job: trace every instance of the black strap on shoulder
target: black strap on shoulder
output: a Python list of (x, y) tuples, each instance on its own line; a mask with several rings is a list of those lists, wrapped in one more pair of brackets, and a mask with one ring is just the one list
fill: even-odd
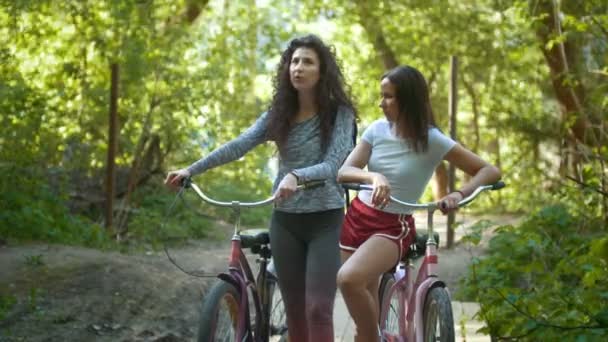
[[(355, 118), (353, 121), (353, 133), (352, 137), (353, 141), (353, 149), (356, 144), (357, 144), (358, 128), (357, 123)], [(344, 189), (345, 194), (345, 198), (346, 208), (348, 208), (350, 204), (350, 194), (348, 189)]]

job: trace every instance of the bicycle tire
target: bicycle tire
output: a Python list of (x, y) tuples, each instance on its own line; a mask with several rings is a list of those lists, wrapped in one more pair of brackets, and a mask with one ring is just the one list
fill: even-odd
[(392, 340), (401, 335), (401, 321), (406, 319), (399, 316), (404, 312), (400, 298), (401, 293), (398, 291), (390, 291), (395, 283), (394, 275), (390, 273), (385, 273), (382, 277), (379, 288), (379, 299), (380, 309), (379, 322), (380, 330), (383, 340)]
[(278, 341), (287, 341), (288, 333), (286, 315), (286, 311), (280, 290), (277, 286), (277, 282), (272, 280), (268, 282), (268, 290), (270, 295), (271, 293), (269, 304), (269, 329), (270, 331), (269, 336), (275, 341), (278, 337)]
[(260, 328), (267, 331), (261, 331), (262, 336), (259, 337), (259, 340), (266, 341), (275, 341), (278, 335), (280, 342), (284, 336), (286, 339), (287, 333), (286, 316), (284, 304), (282, 300), (281, 294), (277, 286), (278, 282), (275, 276), (268, 272), (259, 272), (257, 279), (257, 283), (260, 287), (259, 294), (262, 306), (263, 313), (265, 317), (264, 323), (262, 320), (257, 320), (264, 325)]
[(455, 340), (454, 324), (453, 319), (453, 314), (449, 295), (447, 291), (444, 287), (434, 287), (427, 293), (423, 308), (423, 321), (424, 341), (429, 341), (452, 342)]
[(219, 281), (214, 284), (205, 297), (203, 301), (199, 322), (197, 342), (229, 342), (236, 341), (236, 334), (241, 294), (233, 285), (224, 281)]

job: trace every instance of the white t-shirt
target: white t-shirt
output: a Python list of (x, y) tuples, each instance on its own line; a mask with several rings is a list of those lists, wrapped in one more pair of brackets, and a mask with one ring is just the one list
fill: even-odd
[[(429, 128), (428, 141), (428, 149), (424, 152), (415, 152), (408, 143), (391, 132), (391, 124), (385, 119), (381, 119), (372, 123), (363, 133), (362, 139), (371, 145), (371, 155), (367, 166), (368, 171), (377, 172), (385, 176), (388, 180), (391, 187), (391, 196), (406, 202), (416, 203), (422, 195), (437, 166), (443, 159), (446, 153), (454, 147), (456, 142), (446, 136), (435, 127)], [(408, 213), (403, 207), (392, 202), (381, 210), (393, 213)], [(365, 203), (371, 206), (371, 191), (360, 191), (358, 197)]]

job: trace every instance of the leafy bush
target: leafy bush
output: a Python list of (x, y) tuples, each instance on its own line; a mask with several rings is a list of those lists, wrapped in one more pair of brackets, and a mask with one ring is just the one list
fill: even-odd
[(76, 244), (94, 247), (100, 247), (107, 246), (110, 240), (104, 229), (87, 218), (73, 215), (69, 211), (65, 203), (65, 196), (60, 189), (53, 189), (45, 182), (41, 172), (28, 172), (9, 164), (8, 167), (0, 168), (5, 176), (0, 181), (0, 205), (3, 209), (0, 213), (0, 238), (7, 239), (14, 239), (20, 241), (33, 241), (38, 240), (59, 243)]
[(1, 321), (5, 318), (7, 314), (12, 308), (15, 305), (16, 301), (16, 297), (12, 295), (6, 295), (0, 294), (0, 321)]
[(495, 337), (532, 341), (544, 341), (565, 340), (588, 341), (605, 340), (608, 335), (608, 284), (605, 280), (608, 275), (608, 239), (600, 219), (590, 218), (561, 204), (544, 207), (517, 227), (505, 226), (498, 228), (489, 243), (489, 256), (474, 261), (463, 281), (462, 295), (481, 304), (479, 315), (488, 325), (481, 330)]

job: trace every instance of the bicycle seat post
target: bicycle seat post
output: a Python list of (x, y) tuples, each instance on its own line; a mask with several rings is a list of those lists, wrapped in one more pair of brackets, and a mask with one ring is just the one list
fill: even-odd
[(427, 245), (430, 244), (435, 244), (436, 246), (436, 242), (434, 239), (434, 232), (433, 219), (434, 213), (437, 208), (435, 205), (432, 205), (428, 207), (427, 214), (427, 224), (428, 236)]
[(234, 217), (234, 228), (233, 239), (237, 237), (240, 230), (240, 209), (241, 209), (239, 201), (232, 201), (232, 213)]

